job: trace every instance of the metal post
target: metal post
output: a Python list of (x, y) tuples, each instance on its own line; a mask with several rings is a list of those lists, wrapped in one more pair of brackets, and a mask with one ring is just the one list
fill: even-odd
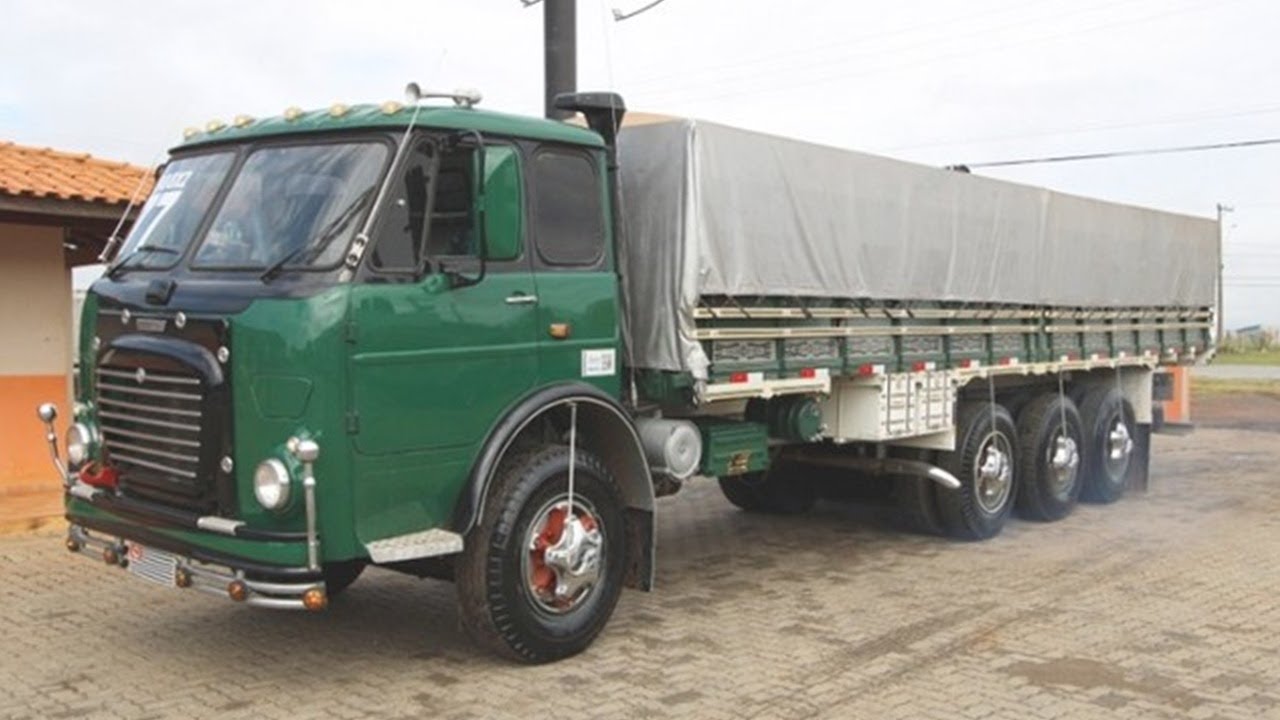
[(1218, 231), (1217, 243), (1219, 266), (1219, 271), (1217, 281), (1217, 293), (1215, 313), (1216, 325), (1215, 345), (1221, 347), (1224, 333), (1223, 310), (1223, 295), (1224, 252), (1224, 240), (1223, 219), (1224, 213), (1233, 212), (1233, 208), (1220, 203), (1216, 204)]
[(315, 571), (320, 570), (320, 546), (317, 525), (318, 521), (316, 503), (316, 480), (314, 474), (314, 464), (318, 458), (320, 451), (318, 444), (313, 440), (292, 438), (289, 443), (292, 453), (303, 465), (304, 508), (306, 517), (306, 529), (308, 569)]
[(550, 119), (565, 119), (572, 116), (571, 112), (558, 110), (553, 107), (554, 98), (557, 94), (574, 92), (576, 88), (576, 15), (575, 0), (544, 0), (544, 64), (545, 116)]

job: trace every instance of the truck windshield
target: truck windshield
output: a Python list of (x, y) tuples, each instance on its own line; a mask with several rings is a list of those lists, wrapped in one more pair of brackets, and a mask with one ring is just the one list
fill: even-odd
[(208, 210), (234, 159), (233, 152), (220, 152), (174, 160), (166, 168), (139, 214), (125, 244), (118, 255), (118, 268), (165, 269), (174, 265), (188, 245)]
[(340, 260), (359, 225), (359, 218), (367, 211), (387, 156), (387, 147), (378, 141), (346, 144), (327, 144), (261, 148), (253, 151), (242, 165), (208, 229), (192, 263), (195, 268), (258, 269), (287, 260), (287, 266), (308, 267), (331, 267)]

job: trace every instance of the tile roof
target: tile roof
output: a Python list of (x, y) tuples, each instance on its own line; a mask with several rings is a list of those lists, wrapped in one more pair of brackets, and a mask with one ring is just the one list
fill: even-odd
[(143, 167), (95, 158), (86, 153), (69, 153), (46, 148), (36, 148), (19, 145), (12, 142), (0, 142), (0, 195), (124, 205), (138, 190), (139, 180), (146, 177), (139, 195), (139, 201), (145, 198), (153, 183), (149, 171)]

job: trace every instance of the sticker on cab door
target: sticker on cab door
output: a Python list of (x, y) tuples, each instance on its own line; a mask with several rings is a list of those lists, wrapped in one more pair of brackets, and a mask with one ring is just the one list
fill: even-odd
[(587, 349), (582, 351), (581, 360), (581, 377), (594, 377), (611, 376), (616, 373), (616, 349), (609, 349)]

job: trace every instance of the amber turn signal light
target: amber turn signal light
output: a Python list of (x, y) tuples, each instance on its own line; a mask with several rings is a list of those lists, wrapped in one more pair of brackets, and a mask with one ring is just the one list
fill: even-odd
[(114, 546), (109, 546), (104, 549), (102, 555), (104, 562), (109, 565), (116, 565), (120, 564), (120, 554)]
[(227, 592), (230, 599), (237, 602), (241, 602), (247, 599), (248, 595), (248, 588), (241, 580), (235, 580), (227, 585)]
[(302, 597), (303, 604), (306, 609), (310, 611), (319, 611), (324, 610), (327, 606), (327, 596), (324, 590), (317, 588), (306, 590)]
[(67, 550), (73, 553), (79, 552), (81, 549), (81, 545), (75, 538), (69, 537), (65, 539), (65, 546)]
[(176, 587), (183, 588), (189, 588), (193, 584), (193, 580), (191, 572), (185, 568), (178, 568), (175, 573), (174, 579)]

